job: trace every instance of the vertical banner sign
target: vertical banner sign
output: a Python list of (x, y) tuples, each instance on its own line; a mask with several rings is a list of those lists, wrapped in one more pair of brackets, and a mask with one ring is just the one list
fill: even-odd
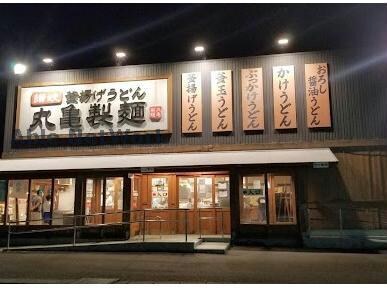
[(212, 114), (212, 132), (228, 132), (233, 130), (233, 121), (232, 117), (233, 113), (232, 92), (232, 70), (224, 70), (220, 71), (211, 71), (211, 92)]
[(243, 126), (243, 130), (264, 130), (264, 116), (263, 93), (262, 68), (251, 68), (249, 69), (242, 69), (241, 72), (242, 94), (242, 104)]
[(194, 72), (192, 73), (183, 73), (182, 76), (182, 133), (202, 133), (202, 97), (201, 76), (201, 72)]
[(305, 64), (305, 86), (306, 92), (307, 114), (307, 120), (309, 128), (314, 128), (331, 127), (330, 103), (329, 94), (328, 71), (328, 67), (327, 63), (317, 63), (313, 64)]
[(275, 129), (292, 129), (297, 128), (296, 115), (295, 89), (294, 76), (294, 66), (290, 65), (291, 66), (277, 66), (273, 67), (273, 87), (274, 107), (274, 111)]

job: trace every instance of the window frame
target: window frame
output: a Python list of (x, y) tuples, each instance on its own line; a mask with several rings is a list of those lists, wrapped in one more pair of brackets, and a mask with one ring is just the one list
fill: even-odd
[[(296, 182), (296, 173), (287, 169), (251, 169), (239, 172), (239, 191), (238, 198), (239, 202), (238, 211), (238, 225), (249, 226), (249, 225), (254, 226), (266, 227), (273, 226), (297, 226), (299, 222), (298, 215), (297, 199)], [(266, 214), (266, 223), (254, 223), (249, 224), (245, 223), (241, 223), (241, 219), (240, 198), (240, 194), (243, 193), (243, 177), (252, 177), (260, 175), (264, 175), (265, 182)], [(290, 176), (292, 180), (292, 186), (294, 195), (292, 203), (294, 206), (294, 222), (272, 223), (271, 220), (272, 218), (270, 204), (272, 202), (269, 193), (268, 183), (269, 179), (268, 174), (271, 174), (277, 176)]]
[[(204, 210), (207, 209), (214, 209), (218, 208), (227, 209), (231, 209), (231, 175), (224, 171), (219, 172), (213, 172), (191, 173), (193, 172), (187, 173), (176, 173), (176, 193), (177, 205), (179, 208), (180, 199), (179, 188), (180, 178), (194, 178), (194, 203), (193, 208), (189, 209), (196, 211), (200, 209)], [(199, 208), (197, 204), (198, 204), (198, 188), (197, 179), (199, 178), (211, 178), (212, 180), (211, 190), (212, 196), (212, 202), (211, 207)], [(229, 207), (216, 207), (215, 204), (215, 181), (217, 177), (221, 177), (226, 178), (228, 177), (229, 193)], [(184, 209), (183, 207), (178, 209)]]
[[(85, 217), (83, 217), (83, 224), (86, 225), (86, 217), (91, 214), (86, 214), (86, 193), (87, 179), (91, 179), (94, 181), (101, 181), (102, 179), (102, 184), (103, 188), (101, 192), (102, 196), (102, 207), (101, 212), (97, 213), (102, 213), (101, 218), (101, 224), (106, 224), (106, 215), (103, 213), (106, 213), (106, 187), (107, 189), (106, 180), (108, 178), (122, 178), (122, 191), (121, 195), (122, 199), (121, 219), (121, 223), (124, 218), (123, 212), (125, 209), (125, 196), (124, 198), (125, 190), (125, 178), (123, 174), (117, 173), (115, 174), (108, 173), (104, 174), (95, 174), (85, 175), (85, 176), (82, 182), (82, 191), (84, 191), (82, 194), (82, 204), (81, 209), (82, 213)], [(89, 225), (94, 225), (93, 223)], [(119, 214), (119, 212), (116, 213)], [(108, 222), (111, 223), (113, 222)]]

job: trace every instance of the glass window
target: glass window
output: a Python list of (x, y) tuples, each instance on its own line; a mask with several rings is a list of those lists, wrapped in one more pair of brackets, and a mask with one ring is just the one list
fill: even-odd
[(73, 223), (74, 206), (75, 196), (75, 178), (60, 178), (54, 180), (54, 192), (53, 215), (53, 220), (52, 225), (72, 225)]
[(194, 207), (194, 192), (195, 186), (194, 188), (195, 182), (195, 178), (193, 178), (179, 177), (179, 208), (193, 209)]
[(51, 216), (51, 201), (52, 179), (31, 179), (31, 191), (29, 209), (29, 225), (36, 225), (49, 224)]
[(123, 177), (107, 177), (106, 180), (106, 189), (105, 212), (108, 213), (114, 213), (116, 214), (105, 214), (105, 223), (122, 222), (122, 213), (115, 213), (116, 212), (123, 212)]
[(5, 223), (5, 205), (6, 201), (7, 185), (7, 181), (5, 180), (0, 180), (0, 225)]
[(141, 194), (140, 191), (142, 191), (141, 186), (141, 176), (134, 175), (132, 178), (132, 190), (131, 205), (131, 209), (134, 210), (139, 209), (140, 207), (140, 198)]
[(152, 204), (152, 208), (155, 209), (163, 209), (168, 208), (168, 178), (164, 177), (155, 177), (151, 179)]
[(296, 216), (295, 201), (294, 186), (292, 176), (288, 175), (280, 175), (268, 174), (268, 187), (270, 203), (270, 224), (291, 224), (296, 223)]
[[(8, 189), (8, 222), (9, 220), (12, 224), (22, 225), (26, 225), (27, 215), (27, 206), (29, 186), (29, 180), (9, 180)], [(19, 223), (19, 221), (24, 221), (22, 222)], [(12, 223), (13, 222), (18, 222), (16, 223)]]
[(197, 207), (200, 208), (209, 208), (213, 207), (212, 188), (212, 177), (198, 177), (197, 180)]
[(229, 177), (221, 176), (215, 176), (215, 207), (228, 208), (229, 208), (230, 202), (230, 192), (229, 181)]
[(267, 224), (266, 215), (266, 208), (265, 185), (265, 179), (264, 175), (257, 175), (255, 176), (251, 176), (243, 177), (243, 186), (240, 195), (240, 224)]
[[(86, 179), (86, 194), (85, 211), (85, 215), (89, 215), (103, 212), (103, 179), (99, 178), (95, 179), (90, 179)], [(102, 215), (92, 215), (94, 216), (89, 216), (85, 218), (86, 220), (86, 224), (102, 224)]]

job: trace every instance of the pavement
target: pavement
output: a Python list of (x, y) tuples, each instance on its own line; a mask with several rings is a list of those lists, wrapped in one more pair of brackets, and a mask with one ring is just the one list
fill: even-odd
[(233, 247), (225, 255), (209, 254), (148, 253), (46, 252), (8, 252), (0, 253), (0, 283), (109, 283), (387, 283), (387, 254), (382, 252), (378, 253), (361, 253), (287, 250), (281, 249), (267, 249), (252, 247)]

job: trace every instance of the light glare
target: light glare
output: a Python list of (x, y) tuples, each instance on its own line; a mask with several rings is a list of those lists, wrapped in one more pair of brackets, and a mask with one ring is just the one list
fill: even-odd
[(195, 52), (203, 52), (204, 51), (204, 47), (202, 46), (197, 46), (194, 48)]
[(53, 63), (53, 59), (51, 58), (44, 58), (42, 61), (46, 64), (52, 64)]
[(27, 66), (21, 63), (18, 63), (14, 65), (14, 74), (18, 75), (23, 74), (26, 72), (27, 68)]
[(278, 42), (279, 45), (284, 45), (288, 44), (289, 40), (286, 38), (281, 38), (283, 39), (279, 39)]
[(116, 57), (119, 58), (125, 58), (126, 57), (126, 53), (124, 52), (116, 52)]

